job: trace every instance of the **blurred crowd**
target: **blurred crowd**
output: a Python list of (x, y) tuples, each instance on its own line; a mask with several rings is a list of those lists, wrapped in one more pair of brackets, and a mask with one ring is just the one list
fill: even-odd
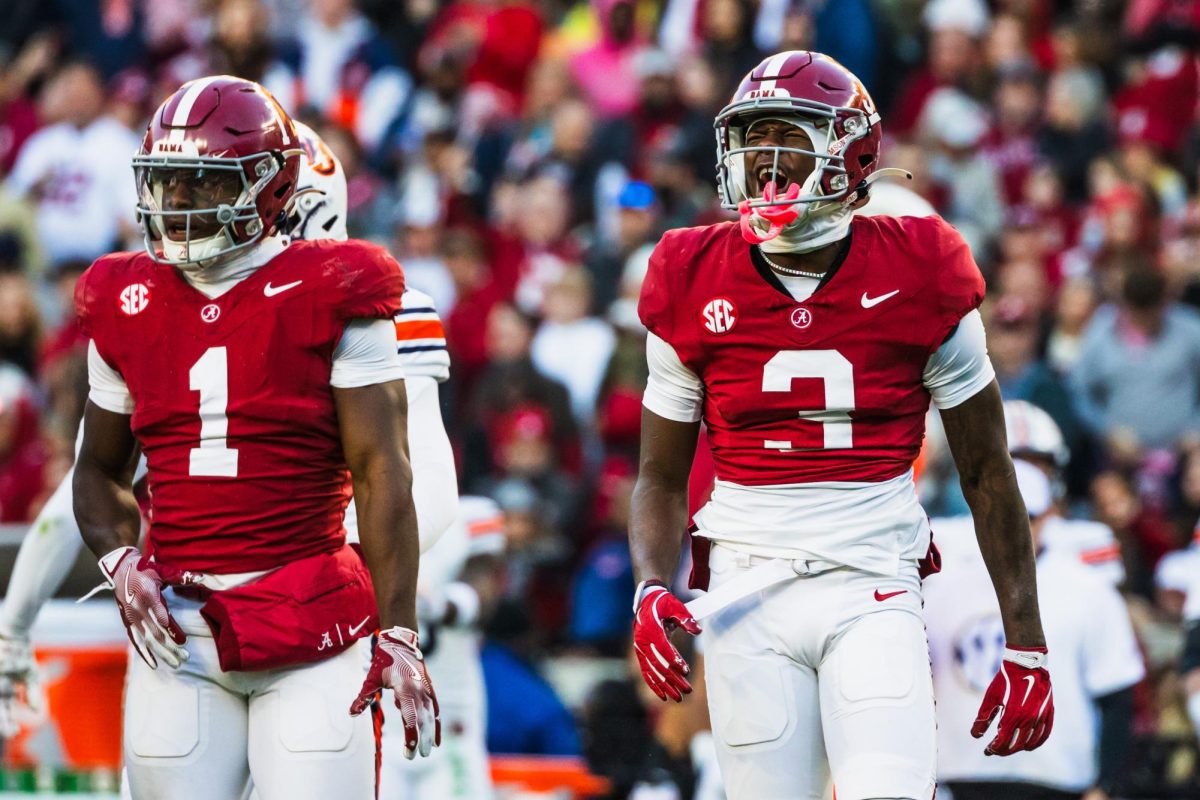
[[(1071, 451), (1063, 486), (1072, 514), (1105, 522), (1115, 532), (1152, 674), (1138, 720), (1144, 733), (1170, 723), (1172, 659), (1178, 655), (1180, 592), (1157, 568), (1167, 554), (1200, 546), (1200, 146), (1198, 118), (1200, 3), (1154, 0), (357, 0), (5, 0), (0, 32), (0, 522), (29, 521), (68, 467), (87, 382), (83, 343), (70, 306), (74, 280), (93, 258), (116, 248), (141, 248), (129, 161), (153, 106), (183, 81), (221, 71), (260, 81), (296, 116), (312, 125), (341, 159), (349, 179), (350, 235), (382, 242), (403, 262), (410, 283), (432, 295), (445, 322), (454, 368), (442, 395), (464, 492), (493, 497), (507, 514), (506, 582), (490, 636), (524, 659), (553, 652), (625, 655), (633, 581), (625, 539), (646, 367), (636, 301), (651, 248), (665, 229), (717, 221), (712, 120), (742, 76), (766, 54), (793, 47), (826, 51), (858, 75), (882, 110), (885, 164), (912, 171), (910, 186), (966, 236), (987, 279), (989, 348), (1005, 397), (1026, 399), (1052, 414)], [(614, 731), (657, 727), (664, 770), (678, 757), (669, 714), (651, 720), (630, 687), (605, 683), (593, 698), (606, 712), (585, 714), (583, 747), (597, 759), (623, 763)], [(923, 498), (934, 516), (963, 512), (945, 454), (931, 447), (922, 481)]]

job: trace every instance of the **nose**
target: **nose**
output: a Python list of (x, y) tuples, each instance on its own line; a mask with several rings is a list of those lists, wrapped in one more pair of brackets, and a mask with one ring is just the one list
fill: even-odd
[(173, 210), (189, 210), (192, 206), (192, 197), (186, 182), (181, 180), (177, 177), (173, 176), (164, 183), (163, 193), (166, 205)]

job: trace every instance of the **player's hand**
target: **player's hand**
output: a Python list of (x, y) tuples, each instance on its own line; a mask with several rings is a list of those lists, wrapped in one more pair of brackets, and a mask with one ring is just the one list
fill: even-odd
[(652, 691), (662, 700), (672, 699), (678, 702), (693, 690), (686, 677), (691, 669), (670, 640), (670, 633), (679, 627), (691, 635), (700, 634), (700, 627), (681, 601), (662, 584), (646, 584), (635, 609), (634, 632), (634, 648), (643, 678)]
[(142, 661), (155, 670), (160, 659), (176, 669), (188, 658), (188, 653), (182, 646), (186, 641), (186, 636), (169, 612), (162, 595), (164, 579), (155, 566), (134, 547), (124, 547), (110, 552), (100, 560), (100, 568), (113, 592), (129, 637)]
[(996, 736), (985, 748), (985, 754), (1005, 756), (1024, 750), (1033, 750), (1042, 745), (1051, 732), (1054, 715), (1052, 688), (1046, 665), (1046, 647), (1031, 648), (1009, 647), (1005, 649), (1001, 667), (986, 691), (979, 713), (971, 729), (973, 738), (982, 738), (998, 714), (999, 718)]
[(37, 712), (37, 679), (36, 664), (29, 639), (24, 636), (0, 634), (0, 739), (6, 739), (16, 735), (19, 731), (18, 715), (22, 704)]
[(434, 746), (440, 745), (441, 735), (440, 711), (419, 644), (417, 632), (398, 626), (379, 633), (374, 655), (361, 691), (350, 709), (350, 715), (356, 716), (362, 713), (381, 690), (389, 688), (393, 689), (395, 706), (400, 710), (405, 736), (405, 757), (412, 760), (418, 750), (422, 756), (428, 756)]

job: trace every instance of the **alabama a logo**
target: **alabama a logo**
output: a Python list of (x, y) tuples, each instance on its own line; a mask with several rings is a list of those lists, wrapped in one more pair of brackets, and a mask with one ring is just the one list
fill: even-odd
[(799, 329), (803, 329), (807, 328), (811, 325), (813, 317), (811, 311), (805, 307), (798, 307), (791, 313), (791, 321), (794, 326)]
[(731, 301), (723, 297), (717, 297), (709, 301), (704, 307), (701, 314), (704, 327), (711, 333), (715, 335), (722, 335), (731, 331), (737, 321), (737, 309)]
[(143, 311), (149, 303), (150, 295), (148, 288), (141, 282), (124, 287), (119, 296), (119, 308), (126, 316), (133, 316)]

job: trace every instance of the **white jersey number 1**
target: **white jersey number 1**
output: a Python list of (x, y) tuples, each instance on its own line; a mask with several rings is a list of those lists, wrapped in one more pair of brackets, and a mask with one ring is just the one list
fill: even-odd
[(227, 347), (209, 347), (189, 371), (190, 390), (200, 393), (199, 413), (201, 421), (199, 446), (191, 449), (189, 453), (189, 475), (204, 477), (236, 477), (238, 468), (238, 450), (227, 448), (228, 422), (227, 413), (229, 389), (228, 384), (228, 364)]

